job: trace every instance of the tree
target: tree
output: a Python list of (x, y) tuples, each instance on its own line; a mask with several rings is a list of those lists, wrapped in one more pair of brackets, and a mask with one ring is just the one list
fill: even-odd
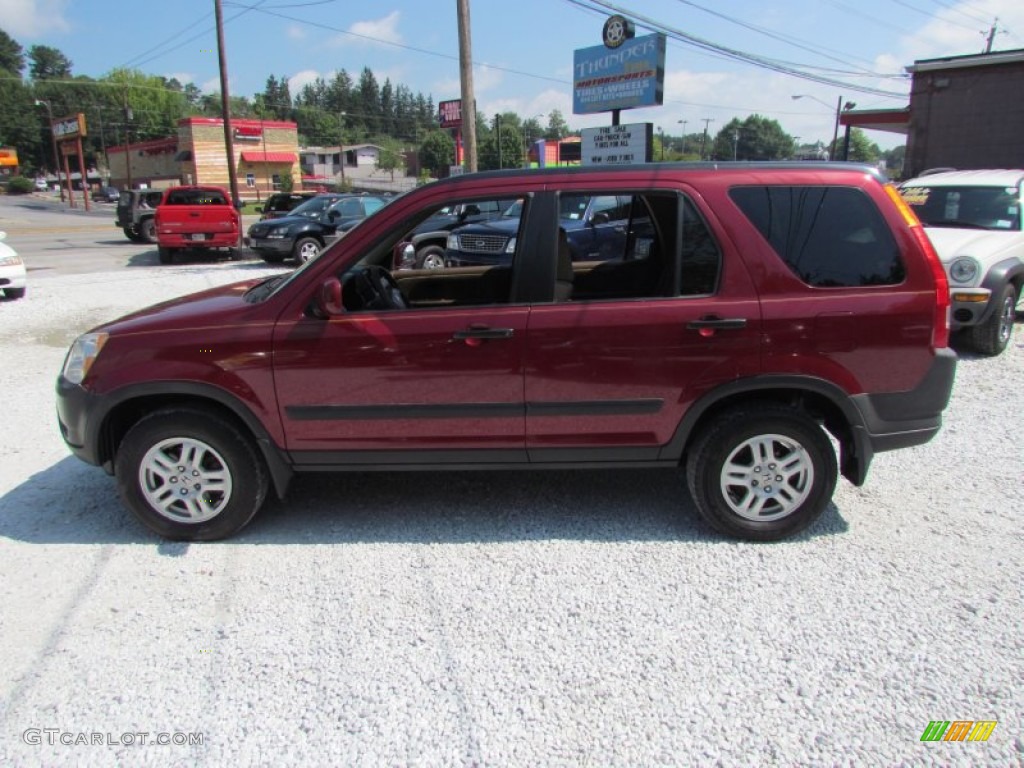
[(10, 73), (19, 77), (25, 65), (25, 59), (22, 46), (7, 34), (4, 30), (0, 29), (0, 69), (5, 70)]
[(851, 130), (848, 157), (844, 157), (845, 136), (840, 136), (837, 141), (836, 154), (833, 156), (837, 159), (847, 159), (852, 162), (860, 162), (874, 164), (878, 162), (882, 154), (880, 148), (867, 137), (863, 130), (853, 127)]
[(544, 137), (551, 140), (561, 140), (570, 133), (569, 128), (564, 119), (561, 112), (557, 109), (553, 109), (550, 113), (547, 128), (546, 126)]
[(901, 177), (906, 155), (906, 145), (901, 145), (892, 149), (883, 152), (883, 157), (890, 175), (897, 178)]
[(253, 99), (260, 98), (264, 117), (268, 119), (285, 120), (292, 120), (292, 101), (288, 81), (284, 75), (279, 79), (272, 75), (267, 79), (263, 93), (255, 95)]
[(454, 141), (446, 132), (439, 130), (433, 130), (426, 136), (419, 149), (419, 159), (421, 167), (427, 170), (435, 177), (445, 176), (450, 165), (454, 164), (454, 152), (455, 148)]
[(400, 146), (393, 138), (387, 137), (379, 140), (380, 150), (376, 164), (377, 169), (390, 172), (391, 180), (394, 180), (395, 171), (399, 169), (404, 169), (404, 158)]
[(362, 123), (365, 135), (377, 135), (380, 131), (381, 119), (380, 89), (373, 73), (368, 67), (363, 67), (358, 86), (358, 112), (355, 116), (358, 122)]
[[(488, 170), (519, 167), (523, 164), (523, 139), (522, 134), (516, 123), (518, 123), (518, 116), (506, 122), (506, 118), (509, 113), (499, 116), (500, 130), (495, 129), (480, 142), (478, 153), (478, 166), (480, 170)], [(500, 153), (499, 150), (499, 134), (500, 136)]]
[(794, 142), (791, 136), (785, 132), (777, 121), (755, 114), (748, 117), (742, 122), (735, 118), (725, 125), (716, 135), (710, 155), (715, 158), (731, 160), (735, 157), (740, 160), (775, 160), (788, 158), (793, 154)]
[(30, 77), (34, 80), (69, 78), (72, 72), (72, 62), (58, 49), (43, 45), (34, 45), (29, 49), (30, 69)]
[[(0, 127), (0, 145), (9, 145), (18, 148), (20, 162), (25, 165), (51, 166), (50, 153), (44, 149), (49, 147), (49, 128), (44, 109), (35, 106), (33, 92), (19, 79), (0, 78)], [(43, 138), (47, 138), (47, 144), (43, 144)]]

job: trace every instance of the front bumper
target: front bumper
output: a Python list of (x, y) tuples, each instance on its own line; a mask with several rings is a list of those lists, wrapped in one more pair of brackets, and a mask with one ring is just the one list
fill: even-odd
[(992, 291), (986, 288), (956, 288), (950, 287), (951, 302), (951, 330), (955, 331), (965, 327), (973, 326), (983, 322), (987, 319), (993, 308), (991, 303)]
[(291, 254), (295, 242), (289, 238), (257, 238), (247, 237), (249, 247), (258, 252), (287, 255)]
[(98, 409), (98, 398), (77, 384), (72, 384), (61, 374), (56, 381), (56, 408), (59, 428), (64, 441), (75, 456), (89, 464), (100, 465), (98, 441), (90, 431), (92, 422), (91, 417)]

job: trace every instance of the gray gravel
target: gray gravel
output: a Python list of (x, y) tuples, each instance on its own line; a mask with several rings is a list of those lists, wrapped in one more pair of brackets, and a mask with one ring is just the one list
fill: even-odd
[[(996, 360), (964, 356), (943, 432), (925, 447), (877, 456), (865, 488), (842, 483), (824, 520), (794, 542), (756, 546), (718, 538), (700, 524), (677, 474), (663, 471), (433, 475), (423, 474), (308, 476), (297, 479), (285, 504), (273, 500), (243, 534), (223, 544), (163, 543), (134, 522), (118, 501), (113, 479), (69, 456), (56, 431), (52, 387), (69, 341), (93, 324), (163, 298), (276, 269), (223, 263), (32, 280), (26, 301), (0, 303), (0, 380), (5, 395), (0, 438), (0, 765), (656, 766), (661, 765), (1021, 765), (1024, 761), (1024, 612), (1021, 517), (1024, 506), (1024, 325), (1018, 324), (1011, 348)], [(998, 720), (986, 743), (920, 743), (929, 720)], [(201, 732), (202, 746), (106, 744), (137, 733)], [(55, 728), (54, 743), (26, 744), (25, 731)], [(61, 745), (81, 732), (100, 734), (103, 745)]]

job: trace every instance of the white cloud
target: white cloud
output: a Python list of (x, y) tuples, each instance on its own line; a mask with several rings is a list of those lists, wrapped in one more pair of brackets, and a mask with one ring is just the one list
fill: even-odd
[[(164, 74), (164, 76), (169, 79), (175, 79), (183, 85), (189, 83), (194, 82), (195, 77), (193, 73), (177, 72)], [(219, 80), (218, 82), (218, 89), (219, 87)]]
[[(205, 94), (220, 93), (221, 89), (220, 78), (212, 78), (198, 85), (201, 91)], [(229, 93), (231, 89), (231, 84), (229, 80)]]
[(326, 80), (330, 80), (331, 74), (325, 75), (315, 70), (303, 70), (288, 78), (289, 91), (294, 98), (301, 90), (306, 85), (314, 82), (318, 77), (322, 77)]
[(64, 15), (69, 0), (0, 0), (0, 17), (4, 31), (16, 39), (23, 36), (36, 36), (46, 32), (68, 32), (71, 27)]
[(350, 44), (354, 42), (371, 44), (379, 42), (396, 43), (402, 43), (403, 39), (397, 28), (401, 14), (397, 10), (380, 19), (355, 22), (348, 29), (349, 34), (336, 35), (331, 42), (336, 45)]
[(295, 41), (300, 41), (306, 39), (306, 32), (302, 27), (296, 24), (292, 24), (287, 27), (286, 34), (289, 39)]
[[(503, 84), (505, 73), (486, 64), (473, 66), (473, 83), (474, 93), (479, 94), (497, 88)], [(461, 80), (457, 77), (452, 77), (434, 82), (431, 90), (440, 94), (455, 94), (449, 98), (457, 98), (461, 91)], [(450, 96), (442, 96), (441, 99), (446, 99)]]

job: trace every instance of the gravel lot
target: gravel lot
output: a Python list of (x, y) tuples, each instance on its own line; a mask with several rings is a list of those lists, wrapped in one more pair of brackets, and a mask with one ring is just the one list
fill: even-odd
[[(1024, 761), (1024, 610), (1021, 514), (1024, 509), (1024, 324), (1018, 324), (1011, 348), (998, 359), (963, 358), (944, 431), (925, 447), (877, 456), (864, 489), (840, 482), (834, 505), (814, 529), (792, 542), (756, 546), (718, 538), (699, 523), (678, 475), (664, 471), (299, 477), (285, 504), (272, 500), (249, 528), (229, 542), (197, 545), (161, 543), (120, 507), (113, 479), (71, 457), (58, 437), (52, 387), (69, 341), (92, 325), (158, 300), (277, 269), (229, 262), (30, 280), (28, 299), (0, 304), (0, 378), (5, 396), (0, 421), (0, 765), (652, 766), (657, 765), (1021, 765)], [(986, 743), (920, 743), (929, 720), (998, 720)], [(203, 744), (158, 746), (120, 743), (174, 732), (203, 734)]]

